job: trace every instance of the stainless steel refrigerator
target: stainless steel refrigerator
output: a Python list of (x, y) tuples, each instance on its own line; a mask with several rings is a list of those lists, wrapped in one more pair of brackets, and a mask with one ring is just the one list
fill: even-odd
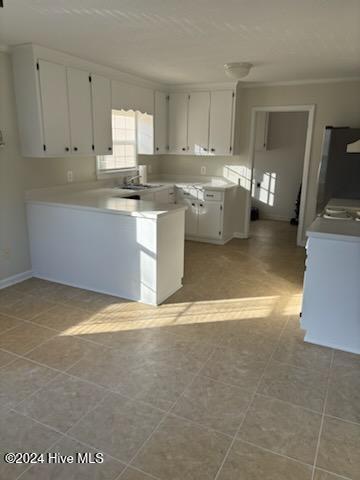
[(327, 126), (324, 131), (322, 150), (322, 156), (319, 169), (318, 182), (317, 207), (317, 213), (321, 213), (328, 202), (332, 198), (360, 199), (360, 151), (355, 151), (349, 152), (346, 150), (355, 150), (357, 149), (347, 147), (360, 140), (360, 128), (338, 127), (333, 127)]

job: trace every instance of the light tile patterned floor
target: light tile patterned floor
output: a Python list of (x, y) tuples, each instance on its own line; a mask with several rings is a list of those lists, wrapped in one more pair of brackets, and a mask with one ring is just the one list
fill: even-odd
[(159, 308), (152, 307), (44, 281), (33, 279), (0, 291), (0, 452), (26, 451), (71, 453), (80, 452), (104, 452), (106, 462), (96, 465), (10, 465), (0, 462), (0, 480), (60, 480), (117, 480), (313, 480), (360, 479), (360, 357), (304, 343), (299, 323), (304, 257), (303, 249), (295, 247), (296, 229), (281, 222), (255, 222), (251, 240), (234, 240), (224, 246), (187, 242), (184, 287)]

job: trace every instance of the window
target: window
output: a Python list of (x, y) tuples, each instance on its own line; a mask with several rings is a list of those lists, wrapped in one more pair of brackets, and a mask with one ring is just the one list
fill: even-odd
[(135, 168), (137, 166), (136, 135), (136, 113), (132, 111), (116, 110), (112, 110), (112, 125), (113, 147), (113, 154), (98, 157), (98, 171), (102, 172), (106, 171), (110, 171)]
[(137, 154), (153, 154), (153, 119), (152, 115), (144, 114), (139, 112), (120, 110), (112, 110), (112, 123), (113, 151), (113, 155), (97, 156), (97, 169), (98, 173), (115, 173), (122, 170), (137, 168)]

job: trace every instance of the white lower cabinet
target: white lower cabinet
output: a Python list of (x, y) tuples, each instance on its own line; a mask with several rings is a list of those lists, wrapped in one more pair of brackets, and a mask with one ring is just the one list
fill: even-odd
[(188, 207), (185, 214), (185, 235), (189, 238), (195, 238), (223, 243), (223, 225), (224, 193), (217, 191), (211, 191), (193, 187), (177, 187), (176, 200), (178, 204), (184, 204)]
[(182, 203), (188, 207), (185, 214), (185, 235), (192, 236), (196, 236), (198, 231), (198, 205), (197, 201), (189, 199), (184, 199)]
[(220, 202), (207, 201), (203, 202), (198, 202), (198, 229), (197, 234), (201, 237), (217, 239), (221, 238), (222, 234), (222, 220), (223, 204)]

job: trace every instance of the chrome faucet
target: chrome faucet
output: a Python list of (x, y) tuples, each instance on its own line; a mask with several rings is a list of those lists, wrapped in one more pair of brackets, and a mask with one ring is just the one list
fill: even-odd
[(140, 178), (140, 174), (137, 174), (137, 175), (130, 177), (131, 178), (125, 177), (125, 185), (131, 185), (132, 181), (138, 178)]

